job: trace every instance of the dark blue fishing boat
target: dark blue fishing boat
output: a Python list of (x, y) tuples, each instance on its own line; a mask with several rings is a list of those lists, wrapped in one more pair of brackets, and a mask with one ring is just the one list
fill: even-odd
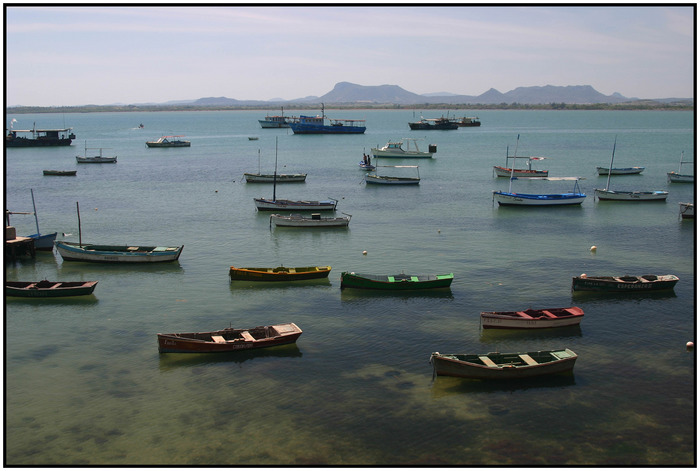
[[(289, 125), (295, 134), (362, 134), (366, 131), (365, 120), (339, 119), (330, 119), (325, 116), (323, 104), (322, 105), (322, 115), (313, 117), (300, 115), (298, 122), (289, 122)], [(327, 120), (329, 124), (325, 124)]]

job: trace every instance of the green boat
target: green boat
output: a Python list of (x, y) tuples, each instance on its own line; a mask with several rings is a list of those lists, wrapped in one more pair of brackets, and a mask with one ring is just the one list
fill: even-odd
[(448, 274), (438, 275), (429, 274), (413, 275), (400, 274), (394, 275), (384, 275), (362, 274), (351, 272), (343, 272), (341, 275), (341, 289), (348, 288), (386, 290), (412, 290), (425, 289), (446, 288), (450, 286), (454, 277), (452, 273)]

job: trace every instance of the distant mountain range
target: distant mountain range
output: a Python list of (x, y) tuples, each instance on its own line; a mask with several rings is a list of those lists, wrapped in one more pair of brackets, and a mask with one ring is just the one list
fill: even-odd
[[(412, 93), (396, 85), (365, 86), (346, 82), (338, 82), (331, 91), (321, 96), (311, 96), (289, 100), (276, 99), (272, 100), (242, 100), (224, 97), (210, 97), (193, 100), (167, 102), (166, 105), (225, 106), (253, 106), (319, 103), (332, 104), (384, 104), (407, 105), (444, 104), (453, 105), (464, 104), (471, 105), (480, 104), (491, 105), (516, 103), (530, 105), (558, 103), (571, 104), (613, 104), (640, 101), (640, 98), (630, 98), (617, 93), (605, 95), (597, 91), (590, 85), (562, 86), (542, 86), (522, 87), (503, 93), (493, 88), (478, 96), (453, 94), (448, 92), (421, 94)], [(686, 102), (693, 102), (693, 98), (656, 98), (644, 100), (663, 103)]]

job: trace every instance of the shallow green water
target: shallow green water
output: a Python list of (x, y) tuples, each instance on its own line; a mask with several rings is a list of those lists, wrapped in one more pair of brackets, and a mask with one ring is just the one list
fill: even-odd
[[(694, 223), (678, 219), (678, 201), (694, 201), (694, 185), (667, 184), (665, 172), (677, 170), (681, 153), (695, 155), (692, 112), (482, 111), (482, 127), (442, 132), (410, 131), (406, 123), (420, 116), (421, 111), (326, 111), (333, 118), (367, 118), (367, 133), (362, 136), (298, 136), (287, 130), (262, 130), (256, 122), (265, 112), (208, 112), (17, 115), (18, 128), (72, 126), (78, 138), (69, 149), (7, 149), (5, 191), (9, 211), (31, 211), (30, 187), (34, 190), (41, 232), (71, 233), (66, 240), (78, 240), (76, 201), (80, 203), (83, 241), (92, 243), (186, 245), (179, 263), (148, 267), (108, 266), (63, 261), (57, 253), (5, 265), (7, 280), (100, 280), (93, 297), (45, 301), (6, 298), (5, 333), (6, 464), (13, 465), (278, 464), (687, 465), (695, 462), (695, 354), (684, 349), (695, 334)], [(572, 375), (511, 384), (494, 384), (443, 377), (432, 379), (430, 352), (454, 353), (551, 349), (568, 347), (580, 355)], [(493, 178), (492, 166), (505, 164), (506, 146), (513, 153), (519, 133), (518, 155), (548, 156), (536, 168), (549, 168), (551, 176), (579, 176), (588, 200), (577, 208), (500, 208), (492, 203), (491, 190), (508, 188), (508, 180)], [(276, 196), (291, 199), (339, 198), (338, 212), (353, 214), (349, 230), (270, 229), (268, 214), (255, 212), (252, 198), (272, 195), (271, 186), (244, 184), (242, 174), (258, 170), (258, 148), (263, 172), (274, 168), (276, 136), (280, 172), (308, 172), (307, 183), (279, 185)], [(155, 333), (252, 326), (295, 321), (304, 331), (296, 345), (229, 356), (158, 354)], [(435, 159), (394, 163), (421, 165), (419, 187), (365, 187), (358, 165), (363, 151), (401, 137), (425, 137), (420, 146), (438, 145)], [(580, 328), (533, 333), (482, 331), (479, 326), (479, 311), (580, 305), (586, 313)], [(674, 292), (652, 296), (571, 296), (571, 277), (579, 274), (674, 273), (681, 278)], [(455, 273), (452, 289), (435, 293), (391, 294), (339, 290), (341, 271)], [(228, 282), (228, 266), (273, 266), (332, 265), (329, 280), (265, 286)], [(593, 189), (606, 186), (594, 167), (608, 165), (616, 135), (615, 166), (646, 166), (643, 175), (612, 178), (612, 189), (669, 189), (667, 203), (631, 204), (593, 201)], [(117, 165), (76, 165), (85, 142), (119, 158)], [(144, 142), (166, 134), (185, 134), (192, 148), (147, 150)], [(568, 192), (570, 183), (517, 180), (514, 192)], [(35, 232), (33, 217), (15, 215), (11, 220), (21, 236)], [(42, 169), (78, 169), (77, 177), (43, 177)]]

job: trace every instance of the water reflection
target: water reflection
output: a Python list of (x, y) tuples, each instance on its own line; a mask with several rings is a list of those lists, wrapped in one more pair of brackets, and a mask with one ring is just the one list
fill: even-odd
[(576, 384), (575, 377), (573, 372), (556, 375), (508, 380), (487, 380), (471, 379), (441, 376), (437, 376), (433, 381), (431, 392), (432, 398), (442, 398), (458, 394), (471, 393), (511, 392), (539, 388), (562, 388), (572, 386)]
[(571, 295), (572, 303), (579, 303), (587, 301), (598, 301), (603, 300), (607, 302), (614, 301), (622, 301), (642, 299), (670, 299), (678, 297), (673, 290), (661, 290), (659, 291), (634, 291), (618, 293), (586, 291), (573, 291)]
[(167, 353), (159, 354), (159, 367), (161, 371), (168, 371), (175, 368), (184, 367), (200, 366), (205, 364), (228, 363), (242, 363), (246, 361), (263, 358), (286, 358), (301, 357), (302, 353), (296, 343), (260, 349), (245, 350), (221, 353)]
[(59, 297), (36, 298), (32, 297), (21, 297), (7, 296), (5, 300), (7, 304), (20, 303), (31, 305), (52, 306), (83, 306), (96, 305), (99, 301), (95, 294), (81, 296)]
[(330, 287), (331, 283), (328, 278), (322, 278), (318, 279), (314, 279), (294, 281), (250, 281), (238, 280), (230, 281), (230, 289), (233, 295), (236, 291), (247, 290), (253, 291), (258, 290), (267, 290), (276, 288), (283, 290), (292, 289), (302, 287), (310, 288), (311, 287)]
[(582, 330), (579, 324), (574, 326), (570, 326), (542, 329), (480, 329), (480, 341), (487, 344), (500, 342), (507, 340), (556, 339), (578, 337), (582, 337)]
[(444, 288), (423, 290), (405, 291), (364, 290), (358, 289), (347, 288), (340, 291), (341, 302), (361, 302), (369, 300), (375, 300), (379, 298), (397, 298), (405, 300), (415, 298), (454, 299), (451, 288)]

